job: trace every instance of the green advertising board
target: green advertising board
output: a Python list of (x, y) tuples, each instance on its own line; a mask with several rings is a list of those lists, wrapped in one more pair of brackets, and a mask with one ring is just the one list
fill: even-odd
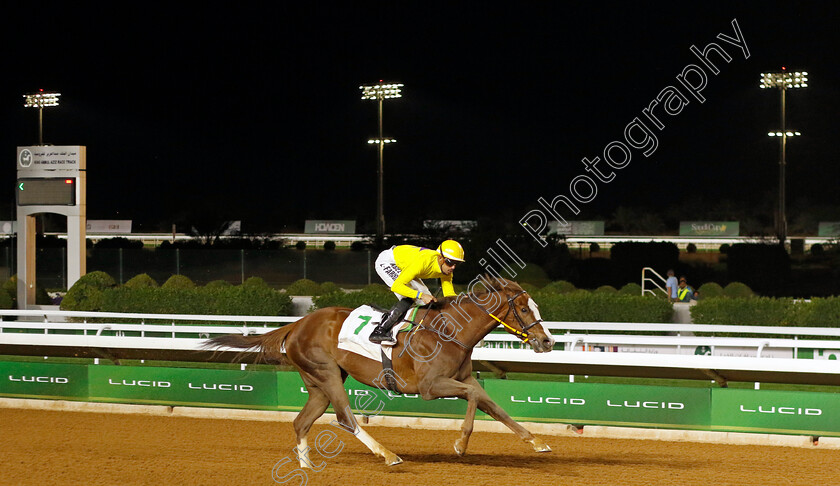
[(0, 395), (17, 398), (79, 399), (85, 400), (88, 395), (88, 379), (86, 367), (69, 364), (59, 364), (32, 362), (0, 362)]
[(679, 228), (679, 236), (725, 237), (734, 236), (739, 236), (739, 222), (735, 221), (681, 221)]
[[(528, 381), (491, 379), (480, 382), (490, 397), (517, 420), (523, 421), (593, 425), (831, 436), (840, 436), (840, 394), (813, 392), (757, 390)], [(0, 362), (0, 396), (19, 398), (61, 399), (84, 401), (297, 411), (307, 402), (308, 393), (299, 374), (292, 372), (72, 364), (60, 364), (33, 362)], [(454, 398), (425, 400), (418, 394), (400, 394), (361, 384), (350, 377), (344, 385), (353, 412), (364, 415), (410, 416), (461, 419), (466, 412), (466, 401)], [(479, 411), (477, 419), (490, 419)]]
[(840, 237), (840, 222), (820, 222), (818, 225), (818, 236), (823, 237)]
[(823, 436), (840, 436), (840, 395), (829, 393), (764, 390), (712, 389), (711, 421), (713, 425), (712, 429), (728, 431), (799, 434)]
[(710, 394), (707, 388), (684, 388), (653, 386), (510, 381), (506, 380), (485, 380), (485, 387), (489, 395), (516, 419), (541, 422), (557, 422), (578, 424), (700, 429), (707, 429), (709, 425)]
[[(439, 399), (428, 401), (422, 399), (419, 394), (400, 394), (363, 384), (349, 377), (345, 383), (345, 388), (350, 406), (354, 413), (371, 416), (375, 415), (416, 416), (446, 418), (454, 418), (463, 417), (466, 410), (466, 402), (456, 398)], [(292, 372), (277, 372), (279, 409), (293, 411), (301, 409), (308, 399), (308, 392), (299, 374)], [(332, 406), (328, 410), (333, 411)]]
[(605, 221), (568, 221), (565, 225), (555, 221), (548, 223), (548, 235), (555, 234), (573, 236), (603, 236), (605, 232)]
[(98, 365), (88, 367), (89, 391), (89, 400), (94, 401), (130, 403), (225, 407), (277, 410), (278, 405), (278, 394), (275, 373), (269, 371), (211, 370), (206, 369), (116, 366)]

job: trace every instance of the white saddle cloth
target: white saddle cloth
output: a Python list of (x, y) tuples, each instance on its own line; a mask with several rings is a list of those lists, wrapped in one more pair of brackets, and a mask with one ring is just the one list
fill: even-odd
[[(363, 305), (353, 310), (343, 323), (338, 338), (338, 348), (355, 353), (378, 362), (382, 362), (381, 353), (383, 349), (388, 358), (391, 358), (392, 347), (387, 345), (382, 346), (369, 340), (369, 336), (377, 324), (381, 321), (383, 313), (368, 305)], [(403, 321), (392, 328), (392, 335), (396, 333), (410, 323)]]

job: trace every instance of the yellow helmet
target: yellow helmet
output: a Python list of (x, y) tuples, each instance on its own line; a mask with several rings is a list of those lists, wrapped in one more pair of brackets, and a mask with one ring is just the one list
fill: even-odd
[(453, 240), (444, 240), (437, 249), (437, 252), (441, 254), (445, 258), (462, 262), (464, 261), (464, 251), (461, 245), (457, 242)]

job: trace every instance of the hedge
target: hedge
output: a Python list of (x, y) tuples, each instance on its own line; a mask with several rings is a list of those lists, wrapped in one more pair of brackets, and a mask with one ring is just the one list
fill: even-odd
[(342, 290), (337, 290), (313, 297), (313, 306), (317, 309), (334, 306), (354, 308), (367, 304), (371, 304), (383, 308), (387, 309), (393, 306), (397, 301), (396, 296), (385, 285), (377, 284), (370, 284), (359, 291), (351, 292), (346, 292)]
[[(718, 298), (702, 299), (690, 309), (693, 323), (750, 326), (811, 327), (840, 327), (840, 297), (815, 298), (808, 302), (787, 298), (750, 297), (751, 298)], [(744, 334), (728, 333), (714, 333), (718, 336), (744, 336)], [(781, 337), (784, 335), (761, 335), (765, 337)], [(710, 333), (695, 333), (701, 337)], [(812, 336), (808, 339), (820, 339)]]
[(628, 295), (619, 293), (592, 293), (583, 291), (573, 293), (549, 295), (543, 294), (535, 299), (539, 306), (542, 317), (548, 321), (592, 322), (670, 323), (673, 316), (673, 308), (666, 300), (653, 297)]
[(105, 290), (102, 295), (101, 311), (108, 312), (157, 313), (164, 314), (229, 315), (272, 316), (289, 315), (291, 311), (291, 298), (269, 287), (249, 286), (241, 286), (180, 288), (174, 289), (148, 287), (136, 289), (123, 287)]
[(62, 300), (60, 307), (62, 310), (85, 311), (100, 311), (102, 304), (102, 295), (103, 291), (116, 285), (114, 279), (106, 273), (101, 271), (95, 271), (84, 275), (72, 285)]
[(175, 275), (160, 287), (155, 286), (153, 280), (142, 274), (133, 278), (123, 286), (116, 288), (113, 278), (103, 272), (92, 272), (79, 279), (70, 289), (62, 302), (61, 308), (65, 310), (140, 313), (215, 315), (290, 315), (292, 308), (291, 298), (271, 288), (260, 278), (250, 278), (238, 286), (219, 284), (198, 287), (185, 276)]

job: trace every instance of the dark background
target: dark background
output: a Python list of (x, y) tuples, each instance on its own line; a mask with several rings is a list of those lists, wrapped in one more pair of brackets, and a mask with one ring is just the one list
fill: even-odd
[[(581, 3), (528, 1), (492, 6), (477, 2), (318, 2), (311, 5), (253, 2), (218, 8), (167, 3), (33, 3), (20, 8), (4, 7), (1, 42), (4, 73), (0, 99), (0, 150), (8, 161), (0, 167), (0, 219), (12, 219), (15, 146), (37, 144), (37, 110), (23, 108), (23, 94), (41, 88), (62, 93), (60, 107), (44, 110), (45, 143), (88, 146), (88, 219), (132, 219), (135, 231), (157, 231), (208, 219), (243, 220), (243, 232), (301, 232), (305, 219), (355, 219), (361, 231), (372, 231), (376, 208), (376, 149), (365, 142), (376, 134), (376, 102), (360, 100), (359, 85), (381, 80), (405, 83), (402, 98), (385, 102), (385, 134), (399, 141), (385, 150), (385, 213), (388, 231), (412, 231), (422, 219), (481, 219), (512, 227), (542, 197), (568, 193), (568, 181), (584, 171), (580, 158), (599, 156), (608, 142), (621, 139), (623, 130), (689, 63), (699, 63), (688, 47), (718, 42), (734, 59), (708, 80), (704, 104), (692, 99), (679, 116), (665, 117), (658, 150), (647, 159), (635, 150), (633, 160), (585, 206), (578, 218), (616, 220), (619, 209), (662, 215), (666, 223), (657, 228), (675, 234), (678, 219), (757, 219), (756, 227), (771, 226), (778, 185), (778, 143), (765, 134), (779, 126), (779, 91), (759, 89), (759, 73), (787, 68), (810, 72), (808, 89), (787, 92), (788, 125), (804, 133), (788, 145), (788, 203), (792, 213), (818, 215), (820, 221), (840, 221), (836, 126), (840, 107), (837, 8), (832, 2), (699, 2), (589, 2)], [(733, 36), (732, 19), (737, 19), (751, 56), (715, 38), (720, 33)]]

